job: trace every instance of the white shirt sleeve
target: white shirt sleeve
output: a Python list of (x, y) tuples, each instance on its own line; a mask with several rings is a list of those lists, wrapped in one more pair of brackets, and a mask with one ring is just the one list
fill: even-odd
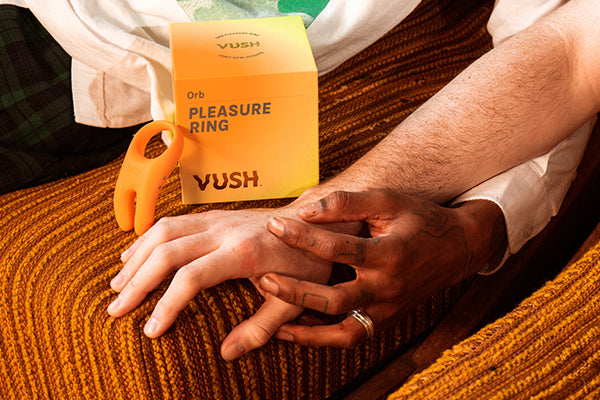
[[(530, 160), (486, 181), (463, 194), (455, 200), (454, 204), (470, 200), (484, 199), (495, 202), (503, 212), (506, 223), (508, 246), (500, 263), (496, 265), (488, 265), (479, 273), (484, 274), (492, 274), (505, 262), (509, 255), (518, 252), (525, 243), (540, 232), (558, 211), (567, 192), (574, 178), (596, 119), (588, 121), (569, 137), (545, 154), (537, 158)], [(496, 0), (496, 4), (488, 24), (488, 29), (496, 46), (562, 5), (566, 0)]]
[(576, 169), (582, 158), (586, 145), (595, 123), (596, 117), (586, 123), (570, 136), (544, 155), (528, 161), (490, 179), (464, 193), (455, 200), (455, 204), (471, 200), (489, 200), (497, 204), (503, 212), (506, 224), (508, 244), (505, 254), (498, 265), (488, 265), (479, 273), (484, 274), (491, 274), (501, 267), (510, 254), (517, 253), (527, 241), (536, 235), (545, 227), (552, 217), (556, 215), (571, 184), (576, 175)]
[(1, 2), (0, 0), (0, 5), (4, 4), (9, 5), (19, 6), (20, 7), (27, 8), (26, 0), (2, 0)]

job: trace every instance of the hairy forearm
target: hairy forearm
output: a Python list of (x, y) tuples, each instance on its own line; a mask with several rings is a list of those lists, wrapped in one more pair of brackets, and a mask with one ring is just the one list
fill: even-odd
[(379, 144), (351, 167), (337, 177), (308, 192), (304, 197), (317, 197), (338, 189), (354, 191), (384, 188), (392, 188), (439, 202), (444, 202), (498, 173), (548, 150), (600, 110), (599, 93), (600, 53), (591, 39), (600, 37), (599, 21), (600, 8), (594, 0), (574, 0), (530, 28), (522, 32), (479, 59), (402, 123)]

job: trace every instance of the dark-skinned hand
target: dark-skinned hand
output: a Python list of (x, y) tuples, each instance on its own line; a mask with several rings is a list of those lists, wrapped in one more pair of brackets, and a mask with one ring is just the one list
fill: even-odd
[[(275, 217), (268, 221), (267, 228), (289, 246), (309, 251), (323, 260), (349, 265), (355, 269), (356, 279), (330, 286), (273, 273), (266, 274), (259, 282), (260, 288), (286, 302), (328, 314), (339, 315), (357, 309), (365, 311), (373, 321), (377, 332), (395, 323), (401, 315), (413, 309), (438, 291), (457, 283), (480, 270), (492, 253), (502, 245), (505, 236), (503, 215), (495, 204), (486, 200), (466, 202), (455, 208), (443, 207), (429, 201), (407, 196), (391, 191), (374, 191), (358, 193), (335, 192), (320, 200), (300, 208), (298, 212), (300, 217), (310, 224), (294, 219)], [(352, 348), (367, 338), (366, 330), (354, 317), (347, 317), (338, 323), (327, 325), (314, 320), (308, 323), (285, 324), (278, 331), (275, 337), (304, 345)], [(337, 233), (318, 228), (315, 224), (361, 221), (368, 226), (369, 238)]]

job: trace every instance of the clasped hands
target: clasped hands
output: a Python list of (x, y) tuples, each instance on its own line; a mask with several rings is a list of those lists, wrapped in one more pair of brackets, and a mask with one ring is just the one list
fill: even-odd
[[(216, 211), (162, 219), (122, 254), (123, 269), (111, 282), (111, 287), (120, 294), (107, 310), (112, 316), (119, 317), (132, 310), (171, 273), (176, 271), (169, 287), (157, 304), (143, 331), (150, 337), (161, 336), (199, 291), (228, 279), (249, 278), (265, 298), (263, 305), (254, 315), (233, 329), (222, 344), (221, 353), (225, 359), (232, 360), (253, 349), (264, 345), (272, 336), (304, 345), (354, 347), (367, 337), (364, 327), (353, 317), (328, 325), (316, 317), (295, 320), (306, 307), (327, 314), (344, 314), (359, 307), (371, 317), (378, 332), (394, 323), (400, 315), (410, 310), (439, 290), (461, 281), (483, 265), (490, 252), (489, 244), (481, 233), (479, 217), (494, 218), (500, 212), (493, 203), (482, 201), (467, 202), (456, 208), (441, 207), (429, 201), (402, 195), (392, 191), (377, 190), (363, 193), (335, 192), (316, 202), (274, 210)], [(330, 286), (326, 285), (334, 262), (350, 265), (357, 272), (354, 280)], [(358, 236), (357, 222), (369, 229), (366, 237)]]

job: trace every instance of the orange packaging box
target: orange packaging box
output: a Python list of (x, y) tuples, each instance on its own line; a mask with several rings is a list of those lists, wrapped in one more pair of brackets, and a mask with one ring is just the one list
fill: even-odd
[(184, 149), (179, 163), (184, 204), (295, 197), (319, 181), (318, 142), (318, 93), (317, 70), (301, 17), (297, 16), (282, 17), (202, 22), (175, 23), (170, 25), (171, 48), (173, 61), (173, 81), (177, 124), (184, 129)]

